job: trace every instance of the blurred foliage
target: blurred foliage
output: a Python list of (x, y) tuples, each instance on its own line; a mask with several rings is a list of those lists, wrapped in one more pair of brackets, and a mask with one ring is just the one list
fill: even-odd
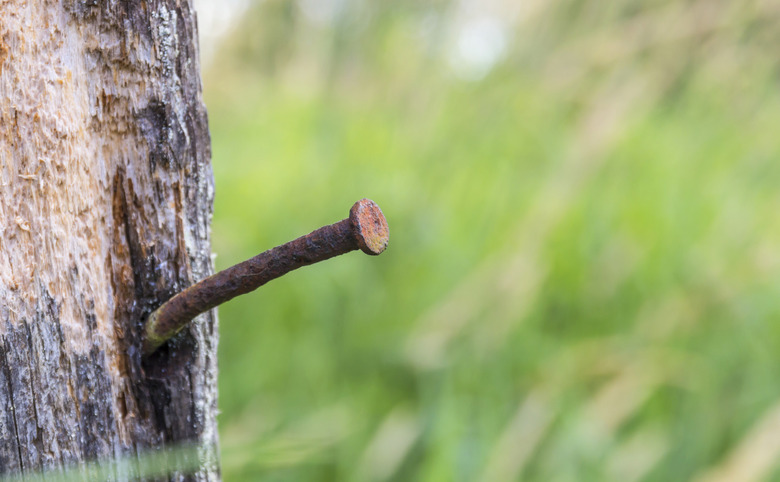
[(174, 447), (167, 447), (150, 450), (141, 450), (135, 454), (91, 461), (56, 469), (45, 469), (36, 472), (28, 470), (23, 474), (9, 475), (0, 475), (0, 482), (90, 482), (124, 480), (176, 480), (206, 467), (217, 468), (218, 460), (215, 446), (199, 446), (185, 443)]
[(356, 253), (293, 273), (220, 308), (220, 423), (224, 480), (326, 481), (695, 480), (780, 480), (780, 259), (780, 167), (777, 3), (768, 1), (595, 1), (269, 1), (253, 4), (204, 74), (217, 189), (213, 235), (219, 269), (343, 217), (354, 200), (370, 196), (384, 209), (392, 230), (389, 250), (375, 260)]

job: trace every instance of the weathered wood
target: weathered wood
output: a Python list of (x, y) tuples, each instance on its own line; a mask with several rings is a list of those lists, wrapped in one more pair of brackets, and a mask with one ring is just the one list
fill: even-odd
[[(209, 233), (213, 194), (207, 119), (201, 96), (195, 17), (191, 3), (185, 0), (43, 1), (7, 0), (0, 5), (0, 299), (0, 473), (17, 473), (56, 468), (91, 460), (136, 454), (141, 450), (189, 441), (216, 444), (216, 317), (213, 312), (202, 316), (152, 359), (142, 363), (139, 338), (144, 317), (175, 292), (212, 272)], [(218, 467), (206, 464), (192, 479), (218, 480)]]

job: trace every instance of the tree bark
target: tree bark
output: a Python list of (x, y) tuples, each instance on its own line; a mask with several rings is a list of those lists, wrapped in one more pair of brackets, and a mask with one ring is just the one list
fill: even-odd
[[(147, 449), (193, 442), (216, 447), (216, 364), (217, 322), (214, 312), (203, 315), (149, 360), (140, 358), (141, 330), (145, 317), (171, 295), (212, 272), (209, 232), (213, 195), (207, 115), (201, 98), (195, 14), (188, 0), (48, 0), (42, 1), (0, 0), (0, 298), (0, 474), (55, 470), (93, 460), (137, 455)], [(174, 475), (174, 479), (219, 480), (217, 463), (204, 463), (195, 475)], [(117, 473), (117, 481), (133, 476)]]

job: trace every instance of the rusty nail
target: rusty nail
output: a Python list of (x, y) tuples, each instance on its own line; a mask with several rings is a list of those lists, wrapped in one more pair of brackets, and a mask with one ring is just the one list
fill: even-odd
[(247, 293), (293, 270), (358, 249), (370, 255), (378, 255), (386, 249), (389, 239), (389, 228), (383, 213), (376, 203), (368, 199), (362, 199), (353, 205), (347, 218), (334, 224), (322, 227), (309, 234), (266, 251), (250, 259), (219, 272), (192, 285), (175, 295), (150, 314), (145, 325), (143, 347), (144, 355), (150, 355), (197, 316), (239, 295)]

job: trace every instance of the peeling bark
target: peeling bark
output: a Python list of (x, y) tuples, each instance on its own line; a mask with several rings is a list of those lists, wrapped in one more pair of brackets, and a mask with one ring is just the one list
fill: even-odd
[[(54, 469), (91, 460), (138, 454), (143, 449), (195, 442), (216, 446), (216, 315), (212, 312), (201, 317), (149, 361), (140, 360), (140, 331), (145, 317), (175, 292), (212, 273), (209, 233), (213, 195), (209, 133), (201, 97), (195, 16), (191, 3), (185, 0), (42, 1), (0, 0), (0, 299), (0, 475)], [(219, 480), (218, 467), (204, 466), (191, 480)]]

